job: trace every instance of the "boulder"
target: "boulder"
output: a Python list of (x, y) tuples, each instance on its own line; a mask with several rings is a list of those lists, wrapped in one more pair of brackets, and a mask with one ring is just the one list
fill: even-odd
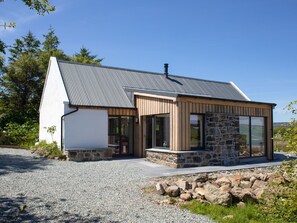
[(199, 194), (202, 198), (203, 197), (205, 196), (205, 189), (203, 188), (196, 188), (195, 191), (195, 193)]
[(236, 175), (229, 177), (229, 178), (231, 182), (231, 185), (232, 187), (239, 186), (241, 179), (242, 179), (240, 175)]
[(175, 197), (179, 196), (180, 192), (180, 191), (179, 187), (174, 185), (175, 186), (170, 186), (166, 188), (166, 193), (171, 197)]
[(258, 179), (254, 176), (252, 176), (250, 179), (251, 184), (252, 184)]
[(267, 181), (269, 177), (268, 176), (268, 175), (261, 173), (258, 174), (254, 176), (259, 180), (266, 181)]
[(258, 188), (254, 190), (253, 189), (253, 193), (254, 193), (257, 200), (259, 200), (262, 196), (264, 194), (265, 190), (264, 188)]
[(242, 180), (239, 185), (239, 187), (244, 188), (251, 188), (252, 184), (250, 181)]
[(192, 198), (192, 194), (188, 193), (184, 193), (180, 195), (180, 198), (185, 201), (190, 201)]
[(195, 180), (198, 184), (198, 182), (202, 183), (206, 183), (204, 182), (208, 181), (208, 174), (206, 173), (200, 173), (202, 174), (198, 174)]
[(244, 208), (246, 206), (244, 202), (240, 201), (242, 202), (237, 203), (237, 207), (242, 208)]
[(255, 190), (259, 188), (266, 188), (267, 184), (267, 182), (260, 180), (256, 180), (253, 184), (252, 189)]
[(181, 189), (185, 191), (186, 190), (188, 190), (192, 188), (188, 181), (182, 180), (178, 180), (176, 183), (177, 186)]
[(231, 188), (231, 185), (229, 184), (225, 184), (226, 185), (222, 185), (220, 188), (221, 191), (225, 192), (229, 192)]
[(165, 190), (161, 183), (157, 183), (156, 186), (157, 193), (160, 195), (164, 195), (165, 194)]
[(197, 186), (197, 182), (195, 180), (193, 183), (192, 181), (191, 187), (193, 191), (194, 191)]
[(251, 190), (252, 189), (246, 189), (248, 188), (243, 189), (239, 187), (235, 187), (231, 189), (230, 192), (232, 195), (235, 201), (237, 200), (238, 201), (245, 201), (243, 202), (250, 201), (256, 201), (255, 196)]
[(227, 206), (232, 204), (232, 197), (230, 193), (221, 191), (220, 188), (212, 184), (208, 183), (204, 186), (205, 191), (205, 195), (204, 195), (207, 201), (209, 201), (209, 202), (221, 205), (227, 205)]
[(218, 179), (214, 182), (217, 184), (217, 185), (221, 187), (221, 186), (226, 185), (230, 185), (231, 187), (231, 183), (230, 179), (229, 179), (226, 177), (222, 177)]

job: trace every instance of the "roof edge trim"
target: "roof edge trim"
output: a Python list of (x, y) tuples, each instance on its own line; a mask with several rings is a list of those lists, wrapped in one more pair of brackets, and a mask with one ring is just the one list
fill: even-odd
[(151, 94), (146, 93), (134, 92), (134, 95), (141, 96), (150, 97), (163, 99), (172, 100), (174, 102), (176, 102), (176, 97), (164, 96), (159, 95)]
[(240, 89), (234, 82), (230, 81), (230, 84), (244, 97), (247, 101), (251, 101), (251, 100), (245, 93), (240, 90)]

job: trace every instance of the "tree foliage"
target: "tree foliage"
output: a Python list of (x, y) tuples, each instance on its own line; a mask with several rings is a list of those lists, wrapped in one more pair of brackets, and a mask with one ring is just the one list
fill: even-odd
[[(281, 137), (281, 141), (283, 141), (285, 143), (288, 150), (289, 151), (297, 153), (297, 120), (296, 118), (292, 118), (291, 121), (287, 127), (280, 130), (279, 130), (277, 134), (279, 134)], [(286, 107), (287, 110), (293, 114), (291, 115), (297, 115), (297, 100), (294, 101), (289, 103)]]
[(70, 59), (74, 62), (84, 63), (89, 64), (95, 64), (100, 65), (100, 62), (104, 59), (97, 59), (97, 55), (91, 55), (90, 51), (87, 48), (83, 47), (82, 46), (79, 53), (75, 53), (73, 57)]

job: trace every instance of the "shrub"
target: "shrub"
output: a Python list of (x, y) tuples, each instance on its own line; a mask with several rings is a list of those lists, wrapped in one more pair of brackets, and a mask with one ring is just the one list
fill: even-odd
[(41, 156), (43, 157), (47, 157), (53, 159), (53, 158), (58, 157), (58, 159), (66, 159), (66, 157), (58, 147), (57, 142), (48, 143), (44, 140), (43, 140), (32, 148), (32, 152), (36, 153)]
[(16, 145), (28, 148), (34, 145), (38, 139), (38, 123), (30, 121), (27, 122), (23, 124), (11, 123), (7, 124), (4, 130), (5, 136), (5, 140), (3, 143), (11, 145)]
[(284, 162), (281, 167), (278, 173), (278, 177), (284, 180), (276, 182), (271, 182), (269, 186), (269, 190), (262, 199), (263, 211), (267, 214), (267, 218), (272, 222), (277, 218), (281, 219), (286, 222), (296, 222), (297, 216), (297, 178), (296, 180), (297, 172), (296, 168), (297, 166), (297, 159), (292, 161)]

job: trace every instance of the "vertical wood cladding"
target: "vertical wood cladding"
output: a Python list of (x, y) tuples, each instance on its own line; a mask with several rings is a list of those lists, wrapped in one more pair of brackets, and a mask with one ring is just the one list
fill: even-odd
[[(203, 114), (208, 113), (223, 113), (232, 115), (245, 116), (266, 117), (267, 121), (267, 140), (268, 158), (272, 159), (272, 140), (271, 111), (272, 107), (270, 104), (266, 104), (250, 102), (240, 102), (212, 99), (188, 97), (178, 97), (176, 101), (164, 99), (142, 96), (136, 96), (136, 106), (138, 110), (138, 117), (149, 115), (152, 115), (170, 113), (170, 150), (190, 150), (190, 114), (193, 113)], [(144, 143), (139, 141), (139, 146), (134, 147), (142, 151), (146, 148), (143, 148)], [(139, 122), (139, 128), (143, 128)], [(140, 154), (144, 153), (139, 151)]]

